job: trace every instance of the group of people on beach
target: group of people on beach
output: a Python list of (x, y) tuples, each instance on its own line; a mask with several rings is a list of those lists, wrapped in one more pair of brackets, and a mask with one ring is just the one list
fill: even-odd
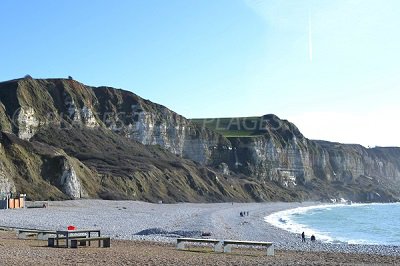
[(249, 216), (249, 211), (242, 211), (241, 213), (240, 211), (240, 216), (243, 217), (245, 216)]
[[(302, 232), (301, 236), (302, 238), (302, 242), (306, 242), (305, 233), (306, 232)], [(316, 241), (316, 238), (313, 234), (310, 239), (311, 239), (312, 242)]]

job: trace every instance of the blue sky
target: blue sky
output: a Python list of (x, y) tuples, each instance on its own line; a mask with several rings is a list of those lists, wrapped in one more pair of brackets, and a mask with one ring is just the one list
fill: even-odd
[(0, 80), (8, 80), (29, 74), (36, 78), (72, 76), (83, 83), (95, 86), (106, 85), (130, 90), (143, 97), (162, 104), (189, 118), (206, 117), (252, 116), (273, 113), (296, 124), (306, 137), (349, 143), (360, 143), (366, 146), (400, 146), (399, 132), (400, 66), (400, 1), (394, 0), (219, 0), (151, 0), (109, 1), (41, 0), (33, 1), (1, 0)]

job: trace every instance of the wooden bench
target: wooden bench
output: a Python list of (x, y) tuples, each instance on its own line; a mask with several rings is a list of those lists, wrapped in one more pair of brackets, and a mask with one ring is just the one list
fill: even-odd
[(110, 237), (94, 237), (90, 238), (77, 238), (71, 239), (71, 248), (77, 248), (78, 246), (78, 241), (81, 247), (82, 246), (86, 246), (86, 243), (89, 242), (89, 246), (91, 241), (98, 241), (98, 247), (101, 247), (101, 242), (103, 242), (103, 248), (110, 248)]
[(222, 243), (220, 240), (212, 239), (205, 239), (187, 238), (177, 238), (177, 244), (176, 248), (181, 250), (185, 249), (185, 244), (188, 243), (206, 243), (215, 245), (213, 247), (214, 252), (221, 252), (223, 251), (222, 247)]
[(47, 240), (50, 234), (51, 235), (55, 235), (56, 233), (56, 231), (48, 230), (44, 230), (26, 229), (18, 229), (17, 234), (19, 239), (25, 239), (29, 236), (37, 235), (36, 236), (38, 240)]
[(274, 256), (274, 247), (272, 242), (267, 242), (249, 241), (229, 240), (224, 240), (223, 242), (222, 240), (223, 252), (226, 253), (230, 253), (232, 248), (232, 245), (241, 245), (260, 246), (267, 247), (267, 251), (266, 255), (269, 256)]

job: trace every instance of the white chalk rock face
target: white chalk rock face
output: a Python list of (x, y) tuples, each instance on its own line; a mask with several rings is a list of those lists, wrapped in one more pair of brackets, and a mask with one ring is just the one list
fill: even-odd
[(69, 160), (65, 160), (64, 162), (62, 176), (61, 174), (60, 180), (60, 184), (64, 193), (74, 199), (82, 198), (81, 197), (82, 187), (79, 179), (74, 169), (68, 161)]
[[(15, 186), (13, 180), (7, 177), (7, 170), (5, 167), (4, 162), (0, 160), (0, 193), (6, 193), (11, 192), (9, 191), (15, 192)], [(0, 142), (0, 156), (3, 157), (4, 155), (4, 149), (2, 144)]]
[(21, 107), (18, 113), (16, 121), (15, 121), (17, 125), (18, 129), (18, 137), (25, 140), (29, 140), (36, 132), (39, 126), (39, 122), (36, 118), (34, 109), (31, 107)]
[(282, 146), (270, 139), (261, 137), (248, 144), (251, 154), (252, 152), (251, 161), (253, 166), (253, 175), (254, 175), (260, 178), (268, 178), (279, 182), (284, 186), (289, 187), (296, 186), (298, 178), (303, 181), (312, 179), (315, 176), (310, 168), (309, 154), (303, 150), (301, 145), (298, 144), (295, 138), (289, 141), (286, 146)]
[(6, 175), (3, 170), (4, 169), (0, 169), (0, 193), (7, 193), (11, 191), (11, 192), (15, 192), (15, 186), (12, 180), (6, 177)]
[(77, 107), (74, 100), (68, 95), (67, 96), (64, 92), (65, 100), (65, 104), (67, 111), (67, 113), (68, 117), (74, 121), (81, 121), (81, 115), (78, 108)]
[(210, 135), (203, 135), (196, 131), (188, 120), (164, 107), (158, 107), (161, 109), (157, 112), (146, 112), (142, 106), (139, 104), (131, 106), (133, 115), (128, 123), (124, 123), (116, 117), (112, 119), (107, 123), (107, 127), (114, 132), (121, 134), (128, 138), (138, 141), (145, 145), (159, 145), (163, 148), (179, 156), (191, 159), (202, 164), (207, 164), (211, 159), (213, 149), (219, 142)]
[(92, 110), (86, 106), (82, 106), (84, 107), (81, 110), (81, 114), (82, 122), (88, 127), (93, 128), (99, 126), (99, 125), (94, 115)]

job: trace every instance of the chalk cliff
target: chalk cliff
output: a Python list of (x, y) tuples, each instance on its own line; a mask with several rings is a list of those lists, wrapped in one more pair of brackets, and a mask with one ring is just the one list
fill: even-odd
[[(284, 186), (294, 188), (300, 185), (308, 188), (314, 193), (335, 199), (344, 198), (359, 201), (387, 201), (397, 199), (400, 189), (400, 148), (366, 148), (360, 145), (354, 145), (335, 143), (324, 141), (309, 140), (302, 135), (295, 125), (274, 115), (266, 115), (256, 119), (256, 127), (246, 136), (232, 136), (228, 138), (232, 145), (232, 149), (223, 160), (231, 170), (262, 180), (275, 181)], [(247, 120), (243, 118), (238, 122), (225, 124), (218, 129), (223, 132), (237, 130), (238, 126), (244, 128), (243, 122)], [(214, 127), (205, 122), (204, 126)], [(231, 121), (236, 119), (231, 117)]]
[[(2, 133), (0, 152), (0, 191), (14, 191), (27, 192), (31, 198), (39, 199), (50, 198), (54, 199), (91, 197), (136, 199), (152, 201), (225, 201), (230, 200), (247, 201), (324, 199), (345, 197), (352, 200), (371, 201), (385, 201), (398, 200), (400, 193), (400, 148), (379, 148), (367, 149), (361, 146), (309, 140), (292, 124), (273, 115), (268, 115), (258, 118), (234, 120), (238, 123), (228, 123), (218, 127), (206, 120), (191, 121), (161, 105), (153, 103), (127, 91), (106, 87), (90, 87), (70, 79), (39, 79), (25, 78), (0, 83), (0, 129)], [(246, 134), (237, 134), (241, 122), (248, 130)]]

